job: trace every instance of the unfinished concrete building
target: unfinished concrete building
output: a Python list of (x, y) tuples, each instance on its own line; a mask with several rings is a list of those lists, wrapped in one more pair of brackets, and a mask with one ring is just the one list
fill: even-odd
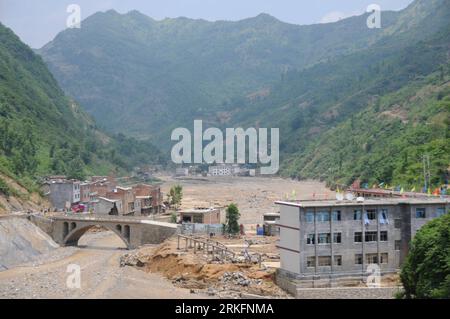
[(327, 287), (348, 284), (363, 280), (368, 276), (368, 265), (378, 264), (381, 275), (397, 272), (408, 253), (409, 243), (419, 229), (427, 222), (446, 213), (450, 208), (448, 199), (436, 198), (423, 199), (405, 198), (397, 199), (373, 199), (362, 201), (326, 201), (276, 202), (280, 207), (280, 240), (278, 246), (280, 252), (281, 266), (277, 273), (277, 284), (295, 294), (296, 288)]

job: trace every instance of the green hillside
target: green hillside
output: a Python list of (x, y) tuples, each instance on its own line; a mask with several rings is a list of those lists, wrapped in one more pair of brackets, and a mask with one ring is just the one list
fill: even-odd
[[(285, 79), (272, 88), (272, 93), (263, 100), (256, 103), (247, 103), (235, 111), (234, 120), (246, 126), (255, 124), (254, 119), (262, 126), (269, 125), (280, 127), (282, 158), (282, 174), (302, 178), (318, 177), (330, 181), (348, 184), (358, 178), (371, 183), (382, 182), (408, 186), (423, 186), (422, 159), (423, 155), (430, 155), (433, 184), (438, 185), (448, 179), (449, 156), (448, 125), (448, 110), (446, 106), (448, 93), (447, 84), (449, 72), (450, 8), (447, 1), (435, 1), (436, 8), (427, 11), (422, 20), (416, 20), (411, 28), (395, 28), (395, 32), (386, 31), (389, 35), (382, 38), (367, 49), (287, 75)], [(401, 15), (401, 21), (414, 14), (423, 2), (416, 2)], [(428, 34), (424, 40), (417, 34)]]
[[(307, 26), (300, 26), (284, 23), (266, 14), (236, 22), (226, 21), (211, 22), (185, 18), (154, 20), (136, 11), (120, 14), (114, 11), (94, 14), (82, 22), (82, 28), (65, 30), (39, 51), (62, 87), (92, 114), (101, 126), (113, 132), (130, 133), (138, 137), (152, 136), (159, 145), (167, 148), (172, 128), (192, 124), (193, 119), (209, 119), (208, 113), (216, 111), (225, 111), (239, 103), (241, 96), (256, 92), (277, 81), (288, 70), (303, 68), (328, 59), (364, 48), (380, 36), (383, 31), (366, 28), (366, 16), (354, 17), (338, 23)], [(391, 24), (397, 13), (386, 12), (383, 22), (386, 26)]]
[(159, 161), (160, 153), (149, 143), (131, 141), (123, 136), (109, 137), (97, 129), (94, 121), (73, 101), (64, 94), (40, 57), (24, 44), (8, 29), (0, 24), (0, 169), (2, 173), (29, 183), (35, 177), (50, 173), (63, 174), (80, 178), (89, 173), (107, 173), (111, 170), (123, 171), (143, 162)]
[(287, 24), (265, 14), (237, 22), (220, 21), (212, 22), (182, 18), (156, 21), (135, 11), (122, 15), (112, 11), (95, 14), (84, 21), (81, 29), (64, 31), (39, 51), (66, 92), (78, 100), (108, 131), (128, 133), (138, 137), (150, 137), (166, 150), (170, 147), (170, 130), (175, 127), (191, 127), (194, 119), (202, 119), (209, 125), (223, 127), (279, 127), (281, 141), (281, 175), (299, 178), (315, 178), (348, 184), (357, 179), (370, 183), (381, 182), (409, 187), (422, 185), (422, 157), (430, 155), (432, 183), (436, 186), (448, 179), (449, 160), (448, 155), (448, 93), (450, 26), (450, 0), (417, 0), (400, 12), (382, 12), (382, 29), (369, 29), (366, 25), (367, 15), (345, 19), (336, 23), (305, 26)]

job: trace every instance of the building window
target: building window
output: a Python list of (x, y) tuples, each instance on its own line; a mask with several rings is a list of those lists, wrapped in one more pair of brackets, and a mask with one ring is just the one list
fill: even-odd
[(362, 254), (355, 254), (355, 264), (358, 265), (362, 265), (363, 263), (363, 258)]
[(318, 244), (329, 244), (331, 240), (330, 241), (331, 237), (330, 233), (321, 233), (319, 234), (318, 235)]
[(307, 223), (313, 223), (314, 221), (314, 212), (307, 212), (306, 215), (306, 219)]
[(316, 260), (315, 257), (307, 257), (307, 267), (310, 268), (315, 267)]
[(193, 218), (193, 223), (197, 223), (199, 224), (203, 223), (203, 219), (202, 216), (194, 215)]
[(439, 217), (443, 216), (444, 214), (445, 216), (445, 207), (440, 207), (438, 208), (437, 208), (436, 212), (436, 216)]
[(378, 254), (376, 253), (372, 253), (374, 254), (366, 254), (366, 263), (369, 264), (378, 264)]
[(373, 242), (377, 241), (378, 236), (376, 235), (378, 235), (376, 231), (369, 231), (371, 232), (366, 232), (365, 235), (365, 242)]
[(400, 240), (396, 240), (395, 243), (395, 250), (401, 250), (401, 241)]
[(377, 215), (376, 210), (367, 210), (366, 213), (367, 219), (370, 220), (376, 220), (377, 216), (376, 218)]
[(354, 235), (354, 242), (357, 243), (361, 243), (362, 241), (362, 232), (355, 232)]
[(362, 216), (361, 210), (354, 210), (354, 220), (361, 220)]
[(333, 233), (333, 243), (341, 243), (341, 237), (342, 237), (340, 232), (338, 233)]
[(388, 210), (386, 209), (382, 209), (379, 214), (379, 220), (380, 224), (389, 224), (388, 215)]
[(380, 234), (380, 241), (386, 242), (387, 240), (388, 242), (388, 232), (386, 231), (381, 231)]
[(307, 244), (310, 245), (314, 245), (315, 243), (315, 234), (309, 234), (307, 237)]
[(338, 266), (342, 266), (342, 256), (340, 255), (335, 255), (334, 258), (334, 265)]
[(330, 213), (328, 212), (318, 212), (316, 216), (318, 222), (329, 222), (330, 220)]
[(424, 208), (416, 208), (416, 218), (426, 218), (426, 209)]
[(381, 253), (380, 256), (380, 263), (383, 264), (387, 264), (388, 262), (388, 253)]
[(341, 221), (341, 211), (333, 211), (332, 214), (332, 220), (335, 221)]
[(322, 267), (325, 266), (331, 266), (331, 256), (321, 256), (319, 257), (318, 258), (318, 265)]
[(395, 219), (394, 222), (394, 226), (396, 229), (400, 229), (401, 227), (401, 219)]

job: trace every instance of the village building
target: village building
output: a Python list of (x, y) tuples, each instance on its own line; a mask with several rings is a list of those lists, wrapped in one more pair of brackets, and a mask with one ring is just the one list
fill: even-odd
[(184, 176), (188, 176), (189, 174), (189, 168), (187, 167), (178, 167), (177, 169), (176, 167), (175, 176), (181, 177)]
[(123, 208), (122, 201), (119, 199), (112, 199), (101, 197), (98, 198), (98, 203), (95, 207), (95, 214), (104, 215), (123, 215)]
[(382, 199), (327, 201), (300, 201), (296, 202), (282, 201), (276, 202), (280, 207), (280, 238), (278, 246), (280, 253), (281, 266), (277, 273), (277, 283), (295, 294), (296, 289), (302, 287), (327, 287), (353, 281), (359, 281), (367, 277), (369, 264), (379, 267), (381, 275), (398, 272), (400, 267), (408, 253), (409, 243), (419, 229), (427, 222), (446, 213), (450, 208), (449, 199), (437, 198), (422, 199), (416, 198), (380, 198)]
[(84, 207), (84, 211), (87, 212), (91, 212), (96, 210), (95, 207), (98, 203), (98, 193), (94, 191), (93, 191), (92, 187), (93, 183), (91, 182), (84, 182), (80, 183), (80, 195), (81, 199), (80, 202)]
[(221, 224), (221, 214), (220, 209), (216, 208), (196, 208), (194, 209), (188, 209), (179, 211), (181, 223), (212, 224)]
[(116, 188), (117, 184), (117, 183), (114, 177), (106, 176), (93, 176), (91, 179), (91, 183), (90, 188), (91, 192), (97, 194), (97, 196), (105, 197), (107, 193), (111, 192)]
[(139, 202), (140, 208), (140, 214), (147, 216), (153, 214), (157, 214), (161, 213), (163, 209), (162, 202), (163, 197), (159, 186), (156, 186), (144, 184), (139, 184), (132, 187), (133, 194), (136, 196), (136, 200)]
[(280, 213), (278, 212), (276, 213), (265, 213), (263, 216), (263, 223), (264, 235), (267, 236), (278, 236), (279, 234), (279, 228), (278, 223), (280, 219)]
[(80, 182), (76, 180), (58, 179), (53, 179), (46, 182), (48, 189), (48, 196), (55, 210), (69, 210), (74, 205), (79, 203), (81, 199), (80, 188)]
[(132, 187), (123, 187), (117, 186), (113, 191), (106, 193), (105, 198), (119, 200), (122, 202), (123, 211), (122, 209), (122, 215), (127, 216), (134, 216), (138, 211), (140, 215), (140, 201), (135, 198)]

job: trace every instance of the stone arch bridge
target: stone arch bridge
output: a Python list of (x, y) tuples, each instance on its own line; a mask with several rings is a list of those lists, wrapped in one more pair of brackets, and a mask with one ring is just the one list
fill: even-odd
[(62, 246), (70, 246), (77, 245), (80, 238), (90, 229), (96, 226), (101, 226), (113, 232), (124, 242), (128, 249), (133, 249), (145, 244), (157, 244), (162, 242), (173, 235), (177, 233), (177, 225), (163, 222), (154, 221), (137, 217), (105, 216), (92, 215), (88, 216), (65, 215), (52, 217), (52, 226), (51, 235), (56, 242)]

